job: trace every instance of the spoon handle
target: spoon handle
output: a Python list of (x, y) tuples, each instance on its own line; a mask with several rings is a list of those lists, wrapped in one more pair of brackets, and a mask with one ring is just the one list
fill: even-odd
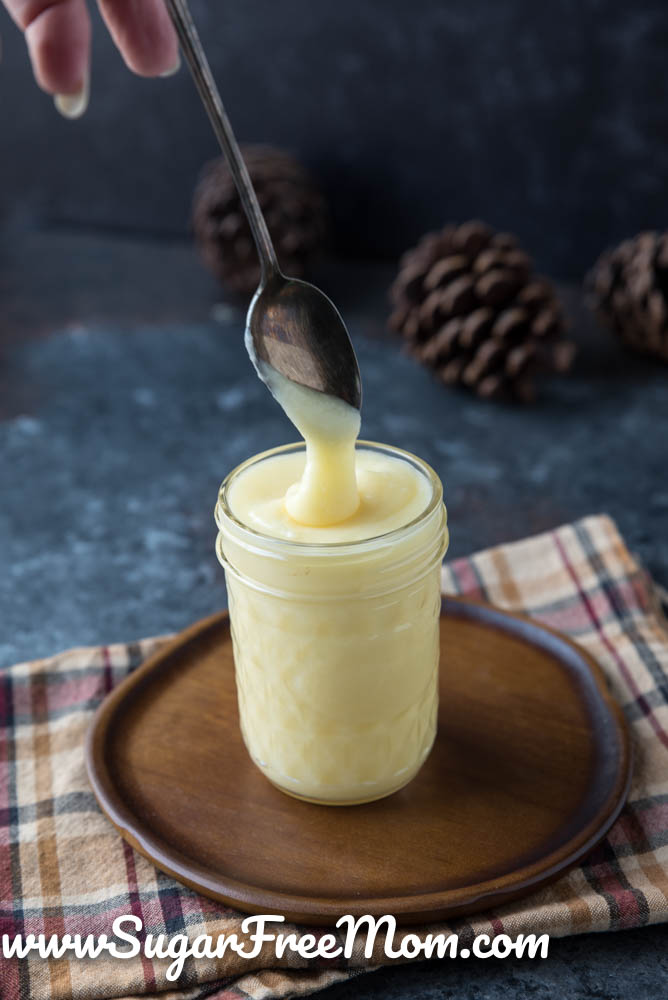
[(181, 47), (214, 130), (225, 155), (250, 226), (261, 264), (261, 286), (265, 285), (272, 276), (280, 272), (273, 244), (253, 186), (235, 136), (225, 110), (186, 0), (166, 0), (169, 12), (180, 41)]

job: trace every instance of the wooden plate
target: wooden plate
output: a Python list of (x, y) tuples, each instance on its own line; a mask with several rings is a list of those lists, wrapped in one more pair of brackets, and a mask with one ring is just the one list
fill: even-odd
[(621, 712), (609, 695), (603, 674), (588, 654), (563, 637), (523, 618), (460, 600), (447, 599), (441, 621), (441, 700), (438, 737), (426, 765), (410, 785), (387, 799), (361, 806), (332, 808), (300, 802), (277, 791), (251, 763), (240, 737), (228, 616), (224, 613), (195, 624), (142, 666), (109, 695), (96, 715), (87, 744), (87, 768), (98, 802), (125, 839), (163, 871), (205, 895), (252, 913), (279, 914), (300, 922), (330, 924), (343, 914), (395, 915), (403, 924), (471, 913), (530, 892), (576, 864), (600, 841), (623, 807), (630, 779), (629, 736)]

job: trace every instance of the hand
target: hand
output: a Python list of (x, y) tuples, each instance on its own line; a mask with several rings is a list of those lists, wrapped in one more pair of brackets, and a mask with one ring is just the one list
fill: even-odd
[[(89, 89), (91, 24), (85, 0), (2, 0), (16, 23), (24, 31), (36, 81), (43, 90), (55, 96), (56, 108), (67, 117), (75, 118), (83, 114), (87, 106)], [(98, 0), (100, 11), (113, 39), (129, 68), (141, 76), (166, 76), (176, 72), (179, 66), (178, 41), (163, 0)]]

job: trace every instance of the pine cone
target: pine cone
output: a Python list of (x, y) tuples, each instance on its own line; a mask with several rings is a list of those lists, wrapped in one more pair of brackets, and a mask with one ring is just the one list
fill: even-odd
[(563, 372), (569, 368), (574, 355), (574, 346), (562, 338), (565, 325), (561, 308), (551, 283), (533, 274), (531, 262), (512, 235), (494, 232), (484, 223), (472, 221), (457, 226), (447, 225), (441, 232), (428, 234), (401, 258), (398, 274), (390, 292), (394, 308), (389, 325), (404, 336), (413, 355), (434, 369), (445, 384), (460, 384), (486, 398), (504, 398), (528, 401), (534, 397), (533, 377), (539, 369)]
[[(282, 150), (260, 146), (244, 146), (242, 151), (272, 238), (281, 268), (288, 277), (302, 277), (307, 272), (310, 261), (323, 244), (327, 228), (326, 206), (307, 171), (295, 158)], [(226, 161), (222, 157), (207, 164), (195, 192), (193, 206), (193, 225), (195, 236), (205, 263), (222, 284), (238, 293), (246, 295), (255, 291), (260, 279), (259, 265), (249, 226)]]
[(585, 284), (589, 303), (603, 325), (610, 329), (634, 350), (658, 357), (668, 363), (668, 233), (643, 232), (602, 254), (587, 277)]

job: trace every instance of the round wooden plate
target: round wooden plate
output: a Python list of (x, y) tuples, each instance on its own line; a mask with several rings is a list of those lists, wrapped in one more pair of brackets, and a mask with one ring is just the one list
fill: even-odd
[(276, 790), (250, 762), (239, 732), (229, 618), (223, 613), (194, 625), (139, 668), (108, 696), (96, 715), (87, 744), (87, 769), (98, 801), (121, 835), (159, 868), (203, 894), (250, 913), (279, 914), (300, 922), (330, 924), (344, 914), (395, 915), (403, 924), (467, 914), (531, 892), (579, 862), (605, 834), (623, 807), (630, 779), (629, 736), (621, 712), (608, 693), (604, 676), (588, 654), (561, 636), (526, 619), (462, 600), (446, 599), (441, 620), (441, 700), (437, 741), (427, 762), (413, 783), (389, 798), (366, 805), (335, 808), (302, 803)]

